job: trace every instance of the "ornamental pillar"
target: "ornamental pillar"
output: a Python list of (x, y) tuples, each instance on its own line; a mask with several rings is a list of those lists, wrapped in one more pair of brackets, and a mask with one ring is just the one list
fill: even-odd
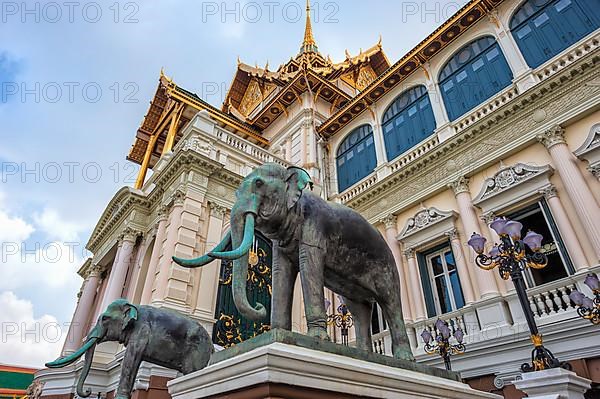
[(537, 138), (547, 149), (549, 153), (565, 187), (566, 192), (572, 201), (579, 218), (595, 252), (596, 260), (600, 260), (600, 209), (585, 179), (576, 164), (576, 160), (570, 151), (566, 143), (564, 136), (564, 129), (558, 125), (538, 135)]
[(397, 216), (392, 214), (380, 221), (385, 225), (385, 236), (387, 243), (390, 248), (394, 258), (399, 275), (400, 281), (403, 318), (406, 320), (414, 320), (412, 309), (413, 307), (411, 303), (405, 270), (400, 250), (397, 239), (398, 234), (397, 229)]
[[(480, 226), (473, 206), (471, 197), (469, 191), (468, 180), (465, 176), (458, 179), (449, 185), (453, 189), (459, 210), (460, 218), (466, 236), (469, 237), (474, 232), (480, 232)], [(469, 273), (475, 277), (479, 291), (479, 298), (486, 298), (500, 295), (499, 291), (495, 278), (491, 275), (489, 271), (485, 271), (479, 268), (475, 263), (476, 253), (469, 247), (466, 254), (468, 258), (467, 263), (473, 273)]]
[(415, 251), (413, 248), (408, 248), (403, 252), (407, 260), (409, 278), (411, 289), (409, 292), (411, 296), (411, 304), (413, 305), (414, 311), (412, 314), (414, 318), (414, 321), (424, 321), (427, 317), (424, 304), (424, 296), (421, 283), (419, 279), (419, 274)]
[(551, 211), (555, 221), (561, 234), (561, 237), (566, 247), (576, 270), (587, 270), (589, 264), (579, 242), (575, 231), (557, 194), (556, 188), (552, 185), (548, 186), (539, 191), (544, 197)]
[(90, 269), (84, 281), (82, 289), (79, 296), (79, 300), (75, 310), (63, 350), (63, 355), (71, 353), (77, 350), (80, 346), (86, 333), (85, 329), (89, 316), (93, 309), (94, 301), (99, 284), (100, 268), (98, 265), (93, 265)]
[(456, 266), (466, 304), (470, 304), (476, 301), (470, 275), (469, 276), (468, 263), (466, 262), (457, 228), (454, 228), (444, 234), (449, 238), (455, 258)]
[(158, 267), (158, 275), (156, 279), (156, 287), (152, 295), (152, 303), (164, 301), (168, 294), (168, 287), (171, 273), (174, 266), (172, 259), (175, 252), (175, 247), (178, 241), (178, 235), (182, 217), (183, 209), (183, 204), (185, 197), (182, 192), (176, 191), (172, 199), (172, 205), (170, 209), (168, 229), (166, 232), (166, 241), (164, 245), (162, 255), (159, 260)]
[[(200, 269), (200, 274), (198, 278), (199, 287), (198, 290), (198, 296), (194, 312), (200, 319), (212, 323), (214, 321), (215, 307), (217, 300), (217, 296), (219, 285), (219, 280), (221, 261), (216, 259)], [(228, 210), (224, 207), (214, 202), (209, 202), (209, 214), (208, 229), (206, 241), (206, 249), (213, 249), (222, 239), (223, 223)]]
[(128, 270), (132, 261), (132, 257), (138, 232), (131, 229), (127, 228), (119, 240), (118, 249), (112, 267), (101, 310), (102, 311), (113, 301), (122, 297), (123, 290)]
[(157, 269), (161, 254), (166, 231), (167, 215), (167, 206), (160, 206), (158, 213), (158, 219), (156, 225), (156, 234), (153, 246), (150, 262), (148, 268), (147, 276), (145, 281), (140, 304), (145, 305), (151, 302), (154, 286), (156, 279)]

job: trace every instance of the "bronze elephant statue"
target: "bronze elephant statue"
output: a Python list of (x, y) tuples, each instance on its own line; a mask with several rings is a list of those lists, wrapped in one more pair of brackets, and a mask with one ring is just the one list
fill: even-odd
[[(244, 179), (236, 192), (237, 200), (231, 212), (231, 231), (211, 252), (197, 259), (187, 260), (174, 257), (175, 262), (185, 267), (200, 267), (216, 259), (233, 260), (233, 297), (236, 307), (245, 318), (260, 320), (266, 317), (265, 307), (258, 302), (254, 307), (249, 303), (246, 290), (249, 251), (252, 245), (255, 229), (273, 241), (271, 327), (291, 330), (291, 320), (294, 282), (299, 273), (302, 287), (309, 335), (329, 340), (326, 325), (327, 319), (323, 296), (326, 287), (341, 295), (354, 317), (358, 347), (372, 352), (370, 324), (374, 301), (381, 306), (391, 334), (393, 353), (396, 358), (414, 360), (410, 347), (402, 314), (399, 274), (391, 251), (381, 234), (358, 213), (343, 205), (326, 201), (305, 189), (313, 184), (307, 172), (299, 167), (285, 168), (275, 164), (266, 164), (257, 168)], [(233, 250), (225, 251), (231, 243)]]
[(77, 394), (81, 397), (88, 397), (92, 392), (82, 388), (89, 373), (96, 345), (102, 342), (115, 341), (125, 345), (126, 349), (121, 366), (121, 374), (115, 398), (125, 399), (130, 397), (140, 364), (145, 361), (187, 374), (204, 368), (208, 363), (214, 349), (210, 336), (199, 323), (174, 311), (147, 306), (134, 305), (123, 299), (119, 299), (110, 304), (87, 336), (85, 343), (75, 352), (45, 365), (50, 368), (64, 367), (76, 361), (85, 354), (84, 365), (77, 384)]

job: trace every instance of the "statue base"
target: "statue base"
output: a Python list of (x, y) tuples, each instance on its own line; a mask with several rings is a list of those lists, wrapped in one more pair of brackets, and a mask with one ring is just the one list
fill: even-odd
[(272, 397), (290, 399), (307, 399), (334, 398), (338, 399), (381, 398), (413, 399), (420, 398), (453, 399), (502, 398), (496, 395), (475, 390), (460, 381), (458, 373), (448, 371), (363, 351), (350, 347), (344, 346), (281, 330), (272, 330), (248, 341), (214, 354), (210, 365), (202, 370), (173, 380), (168, 383), (169, 392), (173, 399), (225, 398), (230, 399), (262, 399)]

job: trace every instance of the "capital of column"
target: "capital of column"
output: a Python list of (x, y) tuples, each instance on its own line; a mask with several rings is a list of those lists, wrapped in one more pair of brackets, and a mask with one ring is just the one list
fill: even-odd
[(586, 169), (593, 174), (597, 179), (600, 179), (600, 164), (596, 164), (598, 165), (590, 166)]
[(397, 226), (397, 216), (393, 214), (390, 214), (380, 220), (381, 223), (384, 224), (386, 230), (394, 228), (398, 227)]
[(99, 277), (103, 269), (103, 267), (97, 264), (93, 264), (89, 269), (87, 275), (84, 277), (87, 279), (91, 277)]
[(469, 190), (469, 180), (468, 178), (464, 176), (460, 176), (458, 179), (448, 184), (448, 188), (449, 186), (453, 191), (455, 195), (457, 195), (464, 192), (468, 192)]
[(403, 251), (403, 252), (407, 259), (411, 259), (415, 258), (415, 256), (416, 252), (414, 248), (408, 248)]
[(161, 205), (158, 207), (157, 214), (158, 218), (157, 219), (157, 223), (160, 223), (160, 221), (165, 220), (168, 218), (169, 206), (165, 205)]
[(184, 191), (180, 189), (178, 189), (174, 191), (174, 193), (170, 196), (169, 201), (172, 207), (173, 206), (182, 206), (184, 202), (186, 196)]
[(486, 225), (490, 225), (496, 218), (496, 214), (494, 212), (490, 211), (483, 214), (482, 213), (481, 219)]
[(555, 145), (560, 144), (567, 144), (564, 136), (565, 130), (560, 125), (556, 125), (551, 128), (542, 133), (541, 133), (536, 136), (537, 140), (541, 143), (548, 149), (549, 149)]
[(450, 241), (458, 240), (459, 238), (459, 234), (457, 229), (456, 228), (452, 228), (444, 233), (444, 235), (448, 237)]
[(547, 200), (551, 198), (556, 197), (558, 196), (556, 187), (551, 184), (539, 190), (538, 193), (542, 195)]
[(127, 241), (128, 242), (135, 243), (138, 237), (142, 236), (142, 232), (141, 232), (130, 227), (126, 227), (123, 231), (119, 238), (120, 243)]
[(214, 202), (209, 202), (210, 215), (220, 219), (223, 219), (226, 214), (228, 210), (227, 208), (218, 204)]

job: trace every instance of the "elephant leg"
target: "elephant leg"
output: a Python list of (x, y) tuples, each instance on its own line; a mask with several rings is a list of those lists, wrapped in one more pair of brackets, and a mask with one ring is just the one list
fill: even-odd
[(296, 267), (292, 263), (288, 257), (281, 252), (277, 245), (273, 245), (272, 283), (271, 316), (271, 328), (279, 328), (291, 331), (292, 327), (292, 310), (294, 291), (294, 285), (298, 272)]
[(394, 358), (413, 361), (415, 360), (411, 349), (403, 318), (399, 292), (397, 294), (378, 302), (382, 309), (383, 314), (387, 322), (392, 341), (392, 349)]
[(358, 302), (344, 298), (346, 304), (353, 318), (356, 336), (356, 344), (357, 348), (367, 351), (372, 352), (373, 350), (371, 331), (371, 320), (373, 304), (369, 302)]
[(119, 383), (117, 390), (117, 394), (115, 399), (123, 399), (130, 398), (134, 385), (135, 380), (141, 363), (145, 346), (145, 342), (140, 342), (134, 339), (132, 339), (127, 346), (126, 351), (121, 366), (121, 373)]
[(299, 251), (299, 269), (303, 293), (306, 317), (308, 330), (307, 334), (324, 340), (330, 340), (327, 330), (327, 320), (324, 299), (324, 263), (323, 265), (324, 254), (322, 249), (317, 247), (304, 244), (301, 244)]

